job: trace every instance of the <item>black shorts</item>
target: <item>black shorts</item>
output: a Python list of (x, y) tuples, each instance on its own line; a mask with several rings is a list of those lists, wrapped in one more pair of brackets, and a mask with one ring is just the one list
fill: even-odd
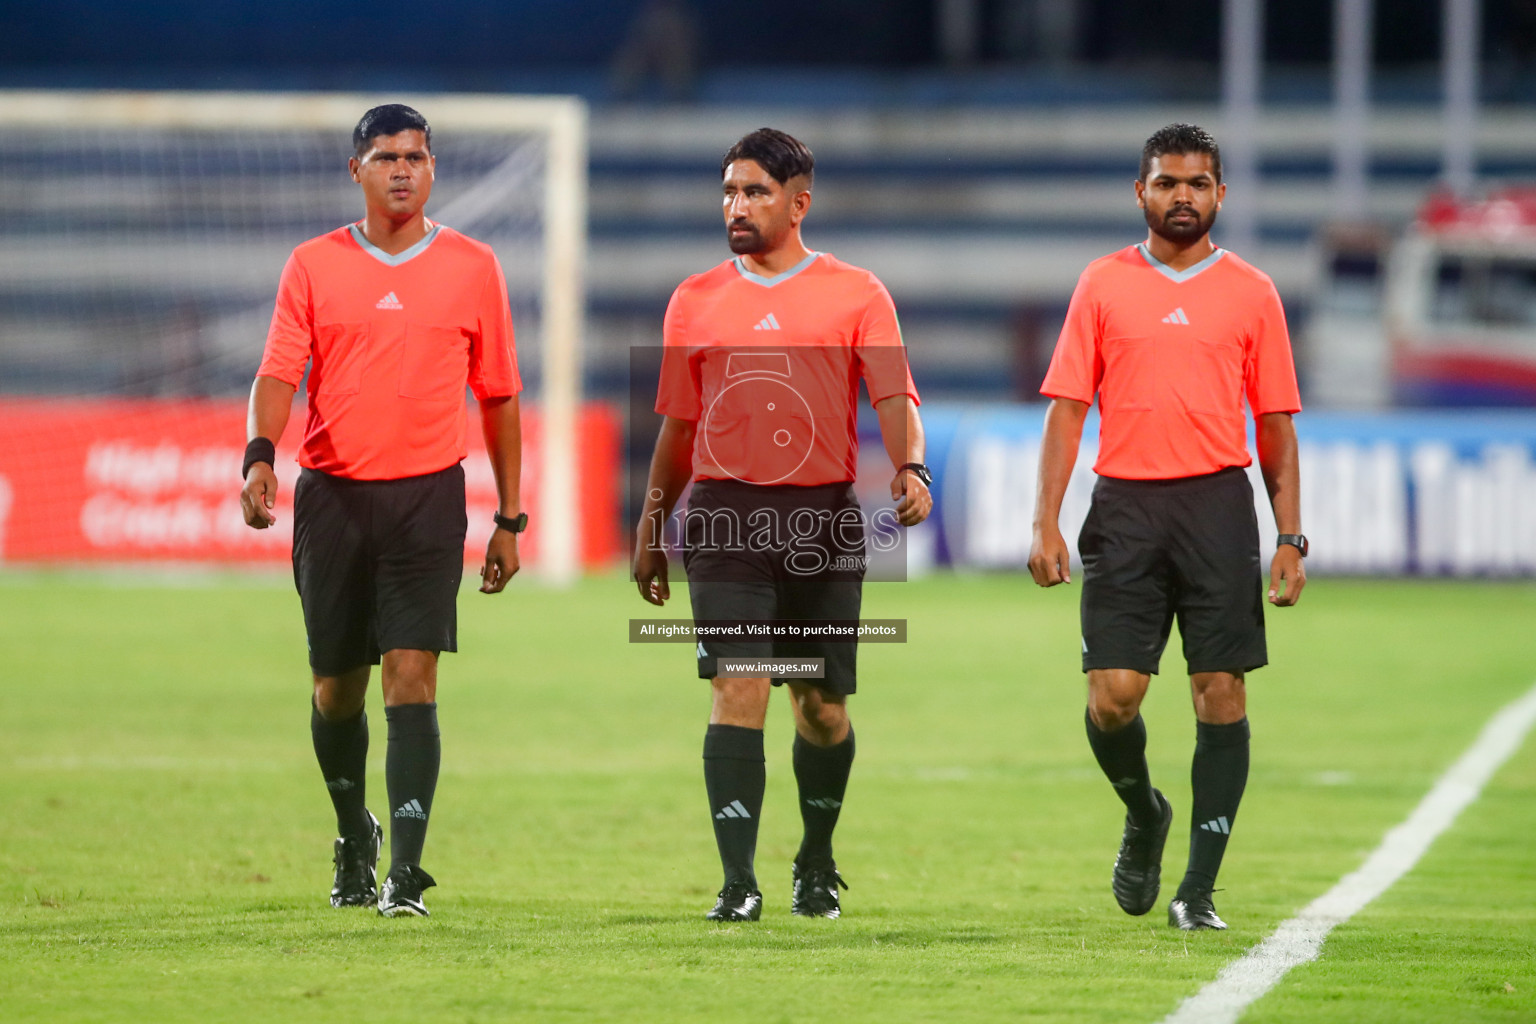
[(1081, 607), (1083, 669), (1129, 669), (1155, 675), (1173, 623), (1177, 617), (1188, 672), (1244, 672), (1267, 664), (1263, 603), (1263, 580), (1252, 488), (1243, 468), (1232, 467), (1210, 475), (1170, 480), (1142, 481), (1100, 477), (1077, 545), (1085, 568)]
[[(815, 620), (856, 621), (860, 615), (865, 564), (863, 521), (851, 482), (819, 486), (757, 485), (736, 481), (702, 480), (695, 483), (684, 520), (684, 563), (688, 574), (691, 605), (695, 622)], [(718, 673), (717, 658), (822, 658), (825, 678), (797, 680), (843, 696), (856, 692), (857, 640), (816, 639), (801, 641), (711, 638), (696, 645), (698, 677), (712, 680)], [(859, 523), (856, 543), (853, 522)]]
[(394, 480), (362, 481), (343, 478), (308, 469), (302, 470), (295, 491), (293, 562), (295, 581), (303, 607), (312, 671), (330, 677), (366, 664), (379, 664), (382, 652), (395, 649), (456, 651), (456, 597), (462, 577), (467, 526), (463, 467), (457, 464), (435, 473)]

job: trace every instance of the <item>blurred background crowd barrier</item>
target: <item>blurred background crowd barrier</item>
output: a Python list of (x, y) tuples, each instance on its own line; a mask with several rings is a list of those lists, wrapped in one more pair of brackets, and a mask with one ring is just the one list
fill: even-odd
[[(0, 204), (0, 561), (280, 561), (287, 538), (244, 530), (236, 503), (243, 395), (258, 361), (281, 263), (293, 245), (361, 214), (345, 168), (351, 123), (367, 103), (409, 100), (433, 121), (440, 167), (431, 215), (493, 244), (507, 272), (530, 406), (530, 564), (555, 580), (624, 561), (623, 493), (640, 478), (654, 438), (625, 432), (632, 348), (658, 344), (665, 301), (681, 279), (726, 259), (718, 208), (718, 155), (741, 134), (766, 124), (793, 132), (815, 149), (819, 168), (807, 243), (877, 272), (895, 296), (927, 413), (942, 510), (907, 546), (912, 565), (1017, 571), (1026, 558), (1041, 410), (1036, 393), (1077, 275), (1089, 261), (1145, 235), (1131, 189), (1142, 140), (1174, 119), (1210, 126), (1222, 144), (1230, 193), (1214, 238), (1272, 275), (1287, 306), (1303, 389), (1303, 490), (1316, 570), (1342, 574), (1536, 575), (1536, 0), (1216, 0), (1136, 4), (1096, 0), (784, 0), (770, 20), (688, 0), (445, 1), (413, 16), (409, 52), (399, 51), (375, 9), (356, 4), (231, 7), (198, 0), (103, 0), (87, 9), (13, 6), (0, 13), (0, 108), (10, 172)], [(1066, 515), (1081, 515), (1092, 462), (1086, 446)], [(471, 523), (485, 518), (489, 498), (473, 493)]]

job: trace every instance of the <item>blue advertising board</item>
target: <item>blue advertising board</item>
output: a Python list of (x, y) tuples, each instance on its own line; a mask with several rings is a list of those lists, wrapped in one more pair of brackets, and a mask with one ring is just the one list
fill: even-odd
[[(1296, 417), (1300, 448), (1302, 519), (1312, 544), (1309, 571), (1339, 574), (1507, 577), (1536, 575), (1536, 411), (1436, 411), (1369, 413), (1306, 412)], [(929, 461), (936, 475), (937, 510), (922, 546), (936, 563), (974, 569), (1024, 570), (1029, 553), (1044, 406), (963, 406), (938, 404), (923, 407)], [(1098, 423), (1090, 413), (1077, 466), (1063, 504), (1060, 526), (1073, 544), (1091, 498)], [(1272, 546), (1275, 529), (1257, 464), (1250, 468), (1263, 547)]]

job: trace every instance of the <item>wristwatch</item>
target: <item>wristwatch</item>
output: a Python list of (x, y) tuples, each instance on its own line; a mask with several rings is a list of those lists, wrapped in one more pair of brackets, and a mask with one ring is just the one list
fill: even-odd
[(514, 534), (522, 532), (527, 528), (528, 516), (526, 512), (520, 513), (514, 517), (506, 517), (497, 512), (493, 512), (493, 520), (498, 528), (505, 530)]
[(897, 468), (897, 475), (904, 471), (910, 470), (928, 488), (932, 488), (933, 478), (931, 472), (924, 463), (910, 462)]
[(1288, 544), (1297, 548), (1304, 559), (1309, 553), (1309, 545), (1308, 538), (1301, 534), (1280, 534), (1277, 538), (1277, 547)]

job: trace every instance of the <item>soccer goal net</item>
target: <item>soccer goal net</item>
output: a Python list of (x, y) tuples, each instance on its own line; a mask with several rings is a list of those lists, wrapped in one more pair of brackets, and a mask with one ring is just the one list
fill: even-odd
[[(0, 226), (0, 519), (0, 557), (10, 561), (142, 560), (213, 561), (280, 558), (288, 550), (287, 530), (258, 533), (242, 526), (236, 500), (245, 397), (258, 364), (282, 265), (295, 244), (362, 217), (361, 195), (347, 173), (352, 127), (369, 106), (404, 99), (431, 122), (438, 170), (428, 216), (493, 246), (507, 276), (526, 396), (524, 499), (533, 519), (524, 559), (546, 577), (566, 581), (579, 569), (584, 543), (583, 474), (609, 471), (583, 455), (580, 385), (586, 180), (585, 107), (575, 99), (477, 96), (383, 97), (355, 95), (0, 92), (0, 111), (11, 171)], [(473, 451), (467, 463), (472, 524), (488, 523), (496, 495), (485, 459)], [(279, 451), (285, 495), (290, 499), (301, 419), (295, 417)], [(486, 531), (472, 529), (469, 546), (483, 546)]]

